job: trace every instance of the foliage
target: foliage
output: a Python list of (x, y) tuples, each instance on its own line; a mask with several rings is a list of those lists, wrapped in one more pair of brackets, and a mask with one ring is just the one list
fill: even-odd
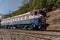
[[(58, 8), (60, 8), (60, 0), (30, 0), (30, 1), (25, 4), (24, 4), (20, 7), (19, 8), (19, 9), (13, 12), (3, 16), (3, 18), (5, 18), (14, 16), (22, 14), (28, 12), (32, 10), (41, 9), (45, 8), (46, 12), (48, 12), (54, 10)], [(28, 1), (29, 0), (27, 0), (27, 1)]]

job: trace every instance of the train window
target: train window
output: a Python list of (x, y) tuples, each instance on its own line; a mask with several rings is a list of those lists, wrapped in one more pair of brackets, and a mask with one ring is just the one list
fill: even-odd
[(29, 19), (33, 18), (31, 17), (33, 16), (29, 15)]
[(11, 20), (12, 22), (12, 19)]
[(15, 22), (17, 20), (15, 17)]
[(23, 20), (22, 16), (21, 19), (22, 20)]
[(12, 20), (15, 21), (15, 18)]
[(15, 17), (14, 20), (15, 22)]
[(13, 20), (14, 22), (14, 19)]
[(16, 20), (17, 22), (17, 17)]
[(19, 22), (19, 17), (17, 19)]
[(26, 16), (27, 19), (29, 19), (29, 16)]
[(23, 21), (25, 18), (26, 17), (23, 17)]
[(20, 20), (21, 20), (20, 16), (19, 19)]
[(37, 15), (37, 11), (35, 11), (34, 15)]
[(26, 17), (25, 15), (25, 19), (26, 21)]

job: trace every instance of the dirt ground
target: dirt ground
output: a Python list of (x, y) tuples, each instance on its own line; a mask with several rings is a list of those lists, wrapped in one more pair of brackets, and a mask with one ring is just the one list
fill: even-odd
[(47, 13), (48, 19), (47, 17), (47, 22), (49, 25), (47, 29), (48, 30), (60, 30), (60, 9), (57, 9), (57, 10)]

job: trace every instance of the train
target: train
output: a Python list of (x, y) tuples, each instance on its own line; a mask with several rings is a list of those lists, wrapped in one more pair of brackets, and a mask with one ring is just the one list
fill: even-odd
[(1, 20), (1, 27), (4, 28), (10, 29), (10, 28), (14, 29), (12, 28), (25, 29), (29, 30), (30, 28), (30, 30), (35, 29), (40, 29), (38, 30), (46, 29), (46, 12), (42, 10), (38, 9), (39, 10), (34, 10), (23, 14), (11, 17), (7, 18)]

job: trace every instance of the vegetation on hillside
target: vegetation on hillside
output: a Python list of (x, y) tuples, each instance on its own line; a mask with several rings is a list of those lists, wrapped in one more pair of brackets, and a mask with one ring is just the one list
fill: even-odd
[(45, 8), (46, 12), (48, 12), (54, 10), (58, 8), (60, 8), (60, 0), (29, 0), (29, 3), (28, 0), (26, 0), (27, 1), (23, 2), (23, 4), (21, 7), (20, 6), (18, 10), (14, 11), (13, 12), (3, 16), (2, 18), (6, 18), (18, 15), (28, 12), (32, 10), (41, 9)]

